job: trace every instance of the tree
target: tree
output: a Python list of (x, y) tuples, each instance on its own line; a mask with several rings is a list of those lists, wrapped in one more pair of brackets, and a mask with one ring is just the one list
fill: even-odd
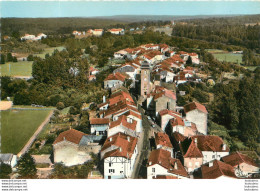
[(13, 62), (18, 62), (17, 58), (15, 57), (13, 57)]
[(58, 102), (56, 105), (57, 109), (60, 110), (64, 109), (65, 106), (63, 102)]
[(10, 165), (6, 164), (1, 162), (0, 167), (0, 179), (9, 179), (10, 178), (9, 174), (12, 173), (12, 169)]
[(3, 54), (1, 54), (1, 59), (0, 64), (5, 64), (5, 58)]
[(32, 54), (31, 54), (27, 57), (27, 61), (33, 61), (33, 59), (34, 59)]
[(11, 53), (8, 53), (7, 56), (7, 62), (13, 62), (13, 57)]
[(37, 171), (36, 167), (35, 162), (31, 155), (28, 152), (23, 155), (22, 156), (18, 162), (17, 166), (18, 170), (18, 174), (20, 175), (20, 178), (37, 178), (37, 174), (36, 176)]

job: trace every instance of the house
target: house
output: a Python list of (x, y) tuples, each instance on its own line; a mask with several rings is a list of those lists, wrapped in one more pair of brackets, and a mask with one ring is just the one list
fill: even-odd
[(21, 40), (34, 40), (35, 39), (35, 35), (25, 34), (22, 38), (21, 36)]
[(153, 50), (155, 51), (150, 51), (141, 56), (141, 58), (145, 60), (147, 62), (152, 66), (156, 63), (160, 62), (164, 59), (164, 55), (159, 51), (157, 50)]
[(104, 81), (104, 88), (107, 89), (114, 88), (118, 88), (122, 86), (126, 78), (123, 74), (116, 72), (118, 73), (113, 74), (109, 74), (107, 78)]
[(89, 75), (95, 75), (99, 73), (99, 70), (93, 67), (90, 67), (89, 70)]
[(214, 161), (209, 162), (201, 166), (201, 171), (202, 179), (233, 179), (237, 178), (235, 174), (234, 169), (231, 165), (225, 163), (218, 160), (214, 160)]
[(186, 115), (186, 120), (190, 121), (191, 122), (195, 123), (198, 131), (199, 132), (205, 135), (207, 135), (207, 117), (208, 113), (206, 107), (203, 105), (197, 102), (192, 102), (190, 103), (185, 105), (184, 107), (184, 111)]
[(96, 76), (94, 75), (90, 75), (88, 78), (89, 81), (95, 81), (96, 80)]
[(259, 173), (259, 165), (256, 164), (253, 159), (239, 152), (235, 152), (222, 158), (221, 159), (223, 162), (230, 165), (234, 168), (236, 176), (239, 177), (244, 178), (250, 176), (250, 174)]
[(200, 62), (199, 58), (197, 53), (189, 53), (187, 54), (191, 57), (192, 61), (192, 64), (199, 64)]
[(163, 149), (171, 153), (171, 157), (173, 157), (173, 147), (170, 140), (168, 135), (167, 134), (162, 132), (157, 132), (159, 133), (155, 133), (155, 140), (156, 148), (159, 149)]
[(92, 159), (91, 158), (90, 153), (94, 153), (97, 154), (100, 152), (101, 146), (100, 147), (99, 142), (102, 138), (102, 136), (91, 135), (87, 135), (82, 132), (73, 129), (62, 132), (59, 135), (55, 140), (53, 144), (54, 162), (57, 163), (62, 163), (67, 166), (70, 166), (82, 164)]
[(120, 28), (112, 28), (114, 29), (109, 29), (108, 32), (112, 33), (110, 34), (120, 35), (124, 35), (124, 29)]
[(147, 171), (147, 179), (150, 179), (155, 178), (158, 176), (172, 176), (179, 179), (185, 179), (189, 178), (188, 174), (185, 169), (181, 163), (179, 159), (175, 159), (171, 157), (171, 153), (163, 149), (156, 149), (151, 152), (148, 160)]
[(180, 84), (186, 83), (188, 81), (186, 77), (184, 76), (186, 75), (182, 75), (178, 74), (179, 75), (174, 76), (174, 81), (178, 87), (179, 83)]
[(158, 121), (160, 122), (161, 128), (164, 132), (166, 131), (166, 127), (167, 127), (170, 120), (177, 117), (181, 117), (181, 114), (177, 112), (171, 110), (165, 109), (163, 110), (162, 110), (159, 112), (158, 119), (159, 117)]
[(135, 78), (136, 73), (137, 75), (138, 67), (134, 65), (131, 63), (127, 63), (123, 65), (116, 69), (115, 69), (113, 73), (127, 73), (125, 74), (129, 75), (130, 78), (134, 80)]
[(170, 119), (169, 123), (170, 125), (170, 132), (171, 134), (175, 132), (177, 132), (187, 137), (189, 137), (197, 134), (197, 129), (195, 124), (188, 121), (185, 121), (183, 118), (176, 115), (174, 118)]
[(0, 153), (0, 162), (3, 163), (10, 165), (13, 169), (14, 165), (15, 167), (17, 163), (17, 156), (11, 153), (8, 153), (4, 154)]
[(137, 144), (137, 138), (122, 133), (118, 133), (114, 135), (107, 138), (101, 150), (101, 159), (104, 160), (104, 178), (107, 179), (117, 179), (130, 178), (132, 174), (134, 165), (136, 160), (136, 157), (138, 153)]
[(192, 172), (200, 167), (201, 165), (216, 159), (219, 160), (223, 157), (229, 155), (229, 149), (227, 145), (225, 144), (221, 138), (217, 136), (197, 135), (189, 138), (187, 138), (182, 142), (181, 143), (181, 150), (183, 158), (184, 165), (188, 170), (188, 172)]
[[(150, 110), (154, 110), (155, 112), (155, 116), (157, 116), (159, 112), (166, 109), (170, 110), (175, 111), (176, 106), (176, 102), (177, 98), (176, 99), (176, 94), (172, 91), (160, 86), (156, 86), (154, 91), (151, 94), (152, 97), (148, 100), (147, 107), (150, 107)], [(151, 107), (150, 105), (151, 103)]]
[(94, 29), (93, 31), (92, 29), (92, 34), (95, 36), (102, 36), (103, 34), (103, 29)]
[(123, 134), (129, 135), (133, 137), (137, 137), (136, 132), (137, 121), (133, 120), (132, 118), (128, 117), (125, 115), (120, 115), (116, 121), (112, 121), (109, 126), (108, 133), (108, 137), (112, 136), (120, 132), (121, 133), (125, 133)]
[(107, 135), (107, 131), (109, 127), (110, 120), (106, 118), (94, 118), (90, 119), (91, 130), (91, 134), (94, 135), (100, 135), (105, 136)]
[(160, 49), (159, 45), (153, 44), (144, 44), (146, 45), (141, 45), (140, 47), (146, 50), (159, 50)]
[(47, 38), (47, 35), (43, 33), (39, 33), (36, 38), (38, 40), (40, 40), (44, 38)]
[(75, 31), (72, 32), (72, 34), (76, 36), (76, 35), (80, 35), (82, 33), (80, 32), (75, 30)]

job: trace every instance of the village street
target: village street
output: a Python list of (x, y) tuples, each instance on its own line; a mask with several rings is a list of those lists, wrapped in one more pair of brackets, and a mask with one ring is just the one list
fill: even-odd
[(141, 111), (142, 116), (142, 120), (143, 130), (141, 134), (140, 133), (137, 145), (138, 143), (138, 151), (139, 153), (136, 160), (133, 171), (132, 176), (132, 178), (146, 178), (146, 161), (149, 155), (150, 151), (150, 142), (149, 140), (152, 135), (152, 128), (149, 122), (147, 117), (144, 113), (144, 111), (140, 106), (139, 108), (140, 113)]

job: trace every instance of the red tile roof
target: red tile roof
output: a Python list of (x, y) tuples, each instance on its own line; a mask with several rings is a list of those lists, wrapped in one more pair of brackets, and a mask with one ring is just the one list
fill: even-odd
[(177, 159), (171, 158), (171, 153), (168, 151), (161, 149), (156, 149), (158, 150), (153, 150), (150, 154), (148, 161), (148, 166), (153, 166), (151, 165), (157, 164), (169, 170), (167, 171), (170, 173), (171, 173), (179, 175), (186, 177), (188, 177), (188, 175), (185, 169), (181, 163), (179, 159)]
[(117, 92), (111, 95), (109, 101), (109, 105), (115, 105), (113, 104), (120, 102), (118, 101), (127, 100), (134, 103), (134, 101), (129, 93), (122, 91), (118, 92)]
[(61, 133), (59, 135), (55, 140), (53, 144), (56, 144), (65, 140), (76, 144), (79, 144), (80, 141), (85, 134), (82, 132), (72, 129), (70, 130), (68, 130)]
[(172, 135), (177, 142), (183, 142), (186, 138), (186, 137), (178, 132), (174, 132)]
[(143, 56), (150, 60), (151, 59), (158, 55), (163, 55), (160, 51), (156, 50), (154, 51), (150, 51)]
[(174, 116), (176, 117), (172, 119), (171, 118), (170, 123), (172, 127), (179, 125), (180, 126), (184, 126), (184, 122), (182, 118), (177, 116)]
[(184, 108), (185, 113), (189, 113), (187, 112), (197, 109), (201, 111), (202, 112), (207, 114), (208, 113), (206, 107), (203, 105), (197, 102), (192, 102), (190, 103), (185, 105)]
[(180, 118), (181, 114), (179, 113), (171, 110), (165, 109), (163, 111), (162, 109), (159, 113), (160, 117), (161, 116), (168, 114), (173, 116), (174, 117), (179, 116)]
[(107, 118), (94, 118), (90, 119), (90, 124), (109, 124), (109, 119)]
[(120, 124), (127, 128), (132, 130), (135, 131), (136, 127), (137, 121), (133, 120), (132, 123), (127, 122), (127, 116), (123, 115), (119, 116), (118, 120), (114, 121), (110, 123), (110, 127), (109, 127), (110, 129), (120, 125)]
[(223, 161), (228, 164), (234, 167), (235, 167), (241, 164), (241, 163), (245, 163), (256, 167), (260, 167), (254, 162), (254, 160), (249, 157), (238, 152), (235, 152), (231, 154), (222, 158)]
[(155, 100), (163, 96), (165, 96), (172, 99), (176, 100), (176, 94), (170, 90), (167, 89), (159, 86), (156, 86), (156, 87), (153, 93), (152, 93), (154, 97), (154, 101)]
[[(208, 135), (196, 135), (194, 136), (193, 136), (184, 141), (183, 144), (186, 140), (186, 142), (190, 142), (190, 144), (184, 156), (186, 158), (198, 157), (198, 156), (202, 157), (202, 151), (224, 152), (229, 152), (229, 149), (227, 145), (225, 150), (223, 150), (224, 141), (220, 137), (216, 136)], [(195, 140), (197, 140), (197, 144), (196, 145)]]
[(155, 133), (155, 141), (156, 145), (160, 145), (165, 146), (170, 148), (174, 148), (173, 147), (170, 140), (168, 135), (166, 133), (158, 132), (159, 133)]
[[(110, 147), (115, 146), (118, 148), (114, 149), (113, 150), (106, 153), (105, 154), (103, 158), (112, 157), (118, 157), (131, 158), (137, 143), (137, 138), (121, 133), (118, 133), (114, 135), (107, 138), (101, 150), (101, 152), (105, 150)], [(129, 137), (130, 141), (129, 142), (127, 137)], [(110, 137), (113, 140), (111, 141), (110, 142)], [(121, 148), (121, 152), (119, 148), (119, 146)]]
[(118, 80), (124, 82), (126, 78), (124, 75), (118, 72), (114, 74), (109, 74), (105, 80), (103, 81), (114, 80)]
[(154, 179), (179, 179), (175, 176), (167, 175), (158, 175), (155, 177), (152, 178)]
[(205, 179), (215, 179), (222, 176), (225, 176), (233, 178), (237, 178), (234, 172), (234, 168), (230, 165), (217, 160), (214, 160), (213, 162), (213, 166), (209, 167), (209, 163), (207, 163), (201, 166), (202, 178)]

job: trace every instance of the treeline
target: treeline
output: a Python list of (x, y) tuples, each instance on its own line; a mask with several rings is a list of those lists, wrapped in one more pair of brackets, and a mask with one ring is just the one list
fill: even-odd
[(259, 53), (259, 34), (260, 26), (258, 25), (254, 26), (236, 25), (226, 25), (222, 24), (216, 25), (210, 25), (206, 26), (202, 25), (197, 25), (190, 24), (186, 25), (176, 25), (173, 30), (173, 34), (174, 36), (185, 37), (193, 39), (198, 39), (205, 40), (211, 42), (222, 42), (220, 43), (230, 44), (238, 46), (242, 46), (249, 49), (254, 50)]

